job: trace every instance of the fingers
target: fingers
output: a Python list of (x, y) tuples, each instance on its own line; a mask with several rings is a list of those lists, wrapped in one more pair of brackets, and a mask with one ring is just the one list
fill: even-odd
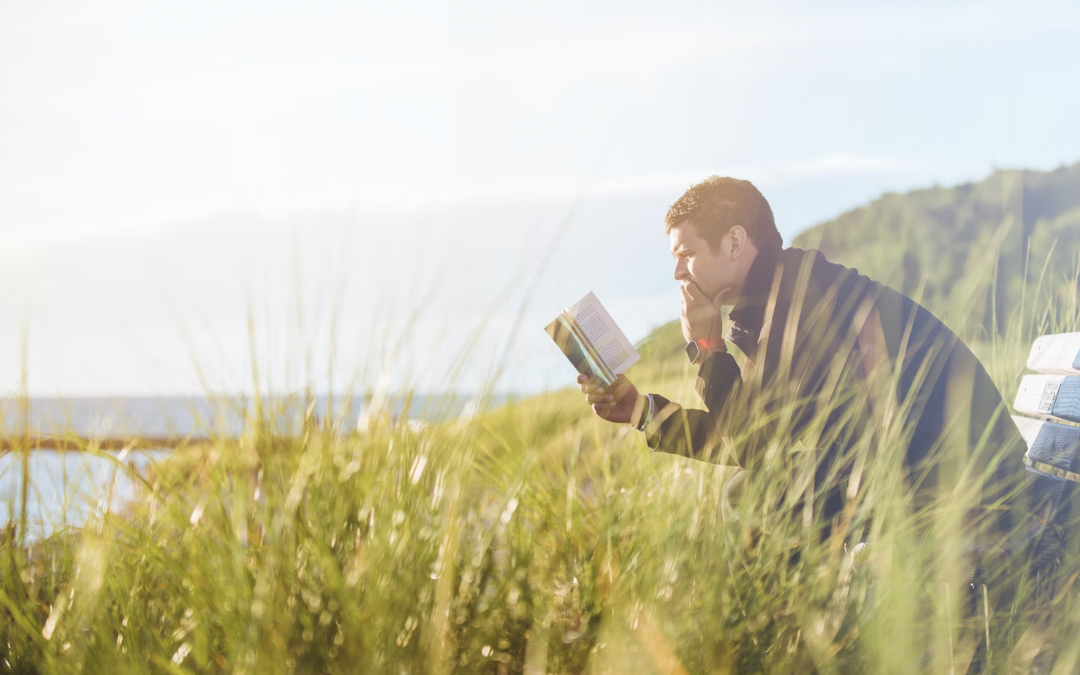
[(680, 285), (680, 292), (682, 305), (684, 308), (693, 302), (694, 298), (687, 282)]
[(577, 380), (581, 392), (586, 395), (586, 399), (589, 404), (593, 406), (594, 412), (602, 416), (601, 412), (605, 412), (615, 405), (615, 400), (613, 395), (601, 384), (597, 378), (593, 378), (583, 375), (578, 375)]
[(582, 386), (582, 391), (585, 392), (585, 387), (590, 386), (596, 385), (599, 380), (596, 378), (587, 376), (583, 374), (579, 374), (576, 379), (577, 383)]
[(603, 394), (607, 393), (605, 387), (601, 384), (597, 378), (591, 378), (584, 375), (579, 375), (577, 381), (580, 386), (580, 391), (585, 394)]
[(606, 420), (616, 405), (613, 403), (600, 403), (591, 405), (594, 414)]
[(684, 301), (697, 301), (702, 299), (706, 296), (699, 286), (692, 280), (686, 280), (681, 284), (680, 289), (682, 293)]
[(582, 393), (586, 394), (587, 401), (591, 404), (612, 402), (615, 398), (604, 387), (597, 385), (588, 385), (582, 384), (581, 389)]
[(623, 374), (619, 374), (609, 388), (610, 393), (617, 399), (620, 400), (624, 397), (624, 395), (634, 388), (633, 384)]

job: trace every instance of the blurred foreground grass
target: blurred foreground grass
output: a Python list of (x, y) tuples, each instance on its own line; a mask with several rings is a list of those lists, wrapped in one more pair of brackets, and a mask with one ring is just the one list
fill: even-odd
[[(241, 437), (182, 450), (140, 480), (141, 497), (124, 509), (26, 546), (10, 524), (0, 545), (0, 668), (13, 672), (162, 673), (866, 673), (964, 673), (978, 650), (989, 672), (1076, 673), (1080, 668), (1080, 569), (1074, 556), (1038, 578), (1024, 579), (1016, 599), (988, 607), (988, 594), (935, 569), (931, 555), (910, 540), (913, 525), (896, 482), (880, 481), (866, 488), (877, 517), (874, 561), (853, 566), (845, 541), (806, 539), (804, 514), (767, 509), (787, 487), (777, 475), (748, 476), (738, 501), (726, 493), (734, 470), (649, 452), (638, 433), (594, 419), (576, 390), (563, 390), (429, 427), (375, 415), (360, 433), (310, 422), (302, 436), (283, 436), (254, 414)], [(1038, 334), (1080, 330), (1075, 293), (1068, 305), (1031, 302), (1010, 325), (1013, 331), (979, 341), (980, 356), (1009, 400), (1016, 387), (1029, 341)], [(658, 330), (641, 348), (645, 360), (630, 373), (639, 387), (696, 405), (677, 323)]]

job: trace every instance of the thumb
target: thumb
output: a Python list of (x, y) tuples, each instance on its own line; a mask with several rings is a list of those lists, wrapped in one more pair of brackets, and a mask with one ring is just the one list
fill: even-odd
[(623, 374), (619, 374), (608, 389), (616, 401), (621, 400), (627, 393), (633, 389), (633, 385)]

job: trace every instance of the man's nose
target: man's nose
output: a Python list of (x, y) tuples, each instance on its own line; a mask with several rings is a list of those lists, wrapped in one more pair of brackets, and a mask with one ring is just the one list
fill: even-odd
[(688, 267), (685, 260), (679, 259), (676, 263), (674, 271), (674, 279), (677, 281), (681, 281), (689, 277)]

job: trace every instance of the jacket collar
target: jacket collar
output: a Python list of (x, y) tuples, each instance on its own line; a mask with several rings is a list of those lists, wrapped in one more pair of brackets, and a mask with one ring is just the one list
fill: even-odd
[(765, 310), (771, 291), (775, 269), (780, 260), (782, 250), (781, 246), (773, 246), (759, 250), (749, 270), (741, 293), (729, 314), (729, 318), (733, 325), (738, 323), (742, 330), (759, 334), (763, 326)]

